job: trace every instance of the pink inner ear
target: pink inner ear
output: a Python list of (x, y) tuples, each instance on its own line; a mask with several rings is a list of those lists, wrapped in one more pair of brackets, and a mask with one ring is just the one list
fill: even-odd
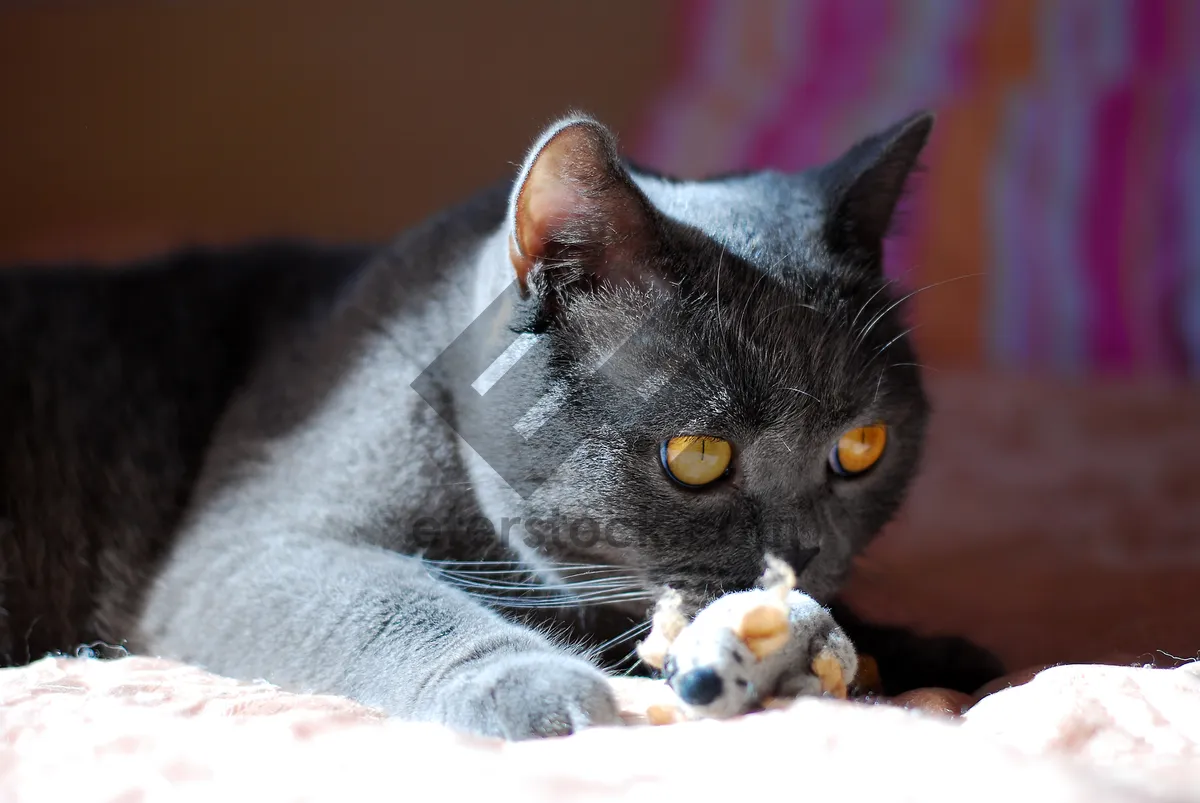
[(527, 278), (538, 262), (554, 255), (554, 245), (586, 248), (589, 252), (588, 267), (596, 278), (610, 282), (625, 283), (645, 279), (639, 274), (638, 253), (647, 246), (652, 236), (650, 209), (617, 158), (615, 143), (607, 140), (605, 130), (592, 123), (572, 123), (553, 134), (530, 163), (516, 198), (510, 252), (513, 267), (523, 293), (528, 290)]
[(522, 253), (531, 258), (542, 258), (545, 254), (546, 246), (554, 240), (555, 232), (579, 213), (583, 199), (567, 182), (552, 174), (552, 170), (541, 170), (541, 159), (531, 171), (522, 190), (518, 205), (516, 225), (518, 242)]
[(601, 156), (588, 131), (580, 130), (583, 126), (572, 126), (556, 134), (535, 157), (522, 186), (516, 207), (515, 234), (521, 254), (534, 259), (543, 257), (548, 246), (567, 222), (599, 213), (580, 191), (582, 184), (604, 169)]

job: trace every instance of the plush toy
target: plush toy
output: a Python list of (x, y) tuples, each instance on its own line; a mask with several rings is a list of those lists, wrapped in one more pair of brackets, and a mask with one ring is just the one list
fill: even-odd
[(795, 588), (795, 574), (786, 563), (770, 556), (759, 588), (718, 597), (689, 622), (682, 612), (682, 599), (676, 591), (668, 591), (658, 602), (648, 637), (637, 648), (644, 663), (663, 672), (667, 683), (680, 700), (680, 707), (654, 706), (646, 713), (653, 724), (664, 724), (685, 719), (725, 718), (781, 704), (790, 697), (824, 694), (846, 699), (848, 685), (858, 671), (858, 659), (852, 644), (824, 607)]

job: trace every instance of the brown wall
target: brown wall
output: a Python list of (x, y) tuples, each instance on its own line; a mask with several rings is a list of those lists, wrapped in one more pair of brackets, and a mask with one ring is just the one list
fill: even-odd
[(668, 5), (632, 0), (583, 3), (542, 0), (410, 3), (393, 0), (106, 0), (102, 2), (0, 3), (0, 261), (68, 257), (123, 258), (183, 241), (224, 241), (267, 235), (302, 235), (326, 238), (381, 238), (511, 170), (542, 124), (565, 110), (579, 106), (609, 121), (619, 132), (630, 130), (667, 76)]

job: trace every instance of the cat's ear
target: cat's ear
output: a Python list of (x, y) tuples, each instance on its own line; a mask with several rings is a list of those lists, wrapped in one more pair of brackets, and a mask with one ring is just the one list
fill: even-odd
[(510, 259), (523, 296), (535, 283), (552, 284), (559, 288), (603, 282), (618, 283), (638, 280), (644, 254), (655, 238), (656, 213), (621, 163), (615, 138), (605, 126), (585, 116), (573, 116), (560, 121), (545, 131), (525, 161), (510, 200)]
[(839, 158), (818, 171), (817, 175), (826, 209), (824, 232), (827, 243), (834, 252), (876, 262), (881, 258), (883, 242), (890, 229), (896, 208), (932, 129), (934, 118), (928, 111), (909, 116), (885, 130), (860, 141)]

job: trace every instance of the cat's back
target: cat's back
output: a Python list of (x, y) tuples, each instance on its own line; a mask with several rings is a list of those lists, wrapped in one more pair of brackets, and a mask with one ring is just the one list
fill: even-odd
[(230, 398), (272, 340), (319, 317), (374, 251), (361, 246), (325, 247), (301, 243), (264, 243), (222, 250), (188, 250), (117, 269), (74, 266), (0, 267), (0, 666), (91, 640), (110, 638), (124, 626), (118, 620), (152, 568), (184, 506), (213, 429)]

